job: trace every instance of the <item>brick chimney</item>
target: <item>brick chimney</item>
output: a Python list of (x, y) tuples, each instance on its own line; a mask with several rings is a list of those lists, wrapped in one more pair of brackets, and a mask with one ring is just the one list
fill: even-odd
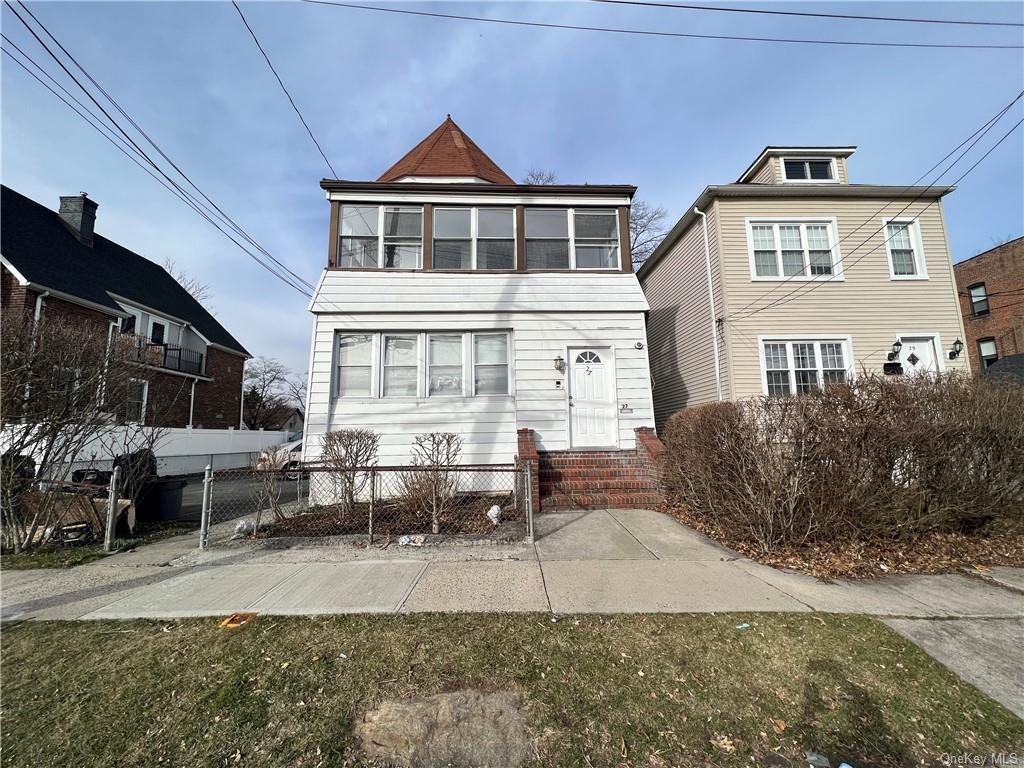
[(76, 237), (80, 242), (89, 247), (93, 246), (94, 227), (98, 203), (88, 198), (87, 193), (83, 192), (76, 196), (61, 196), (58, 214), (62, 221)]

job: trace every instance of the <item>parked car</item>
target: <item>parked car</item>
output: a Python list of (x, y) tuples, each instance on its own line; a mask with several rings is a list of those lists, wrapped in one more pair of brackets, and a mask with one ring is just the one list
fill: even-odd
[(257, 469), (264, 470), (269, 469), (286, 470), (286, 478), (290, 480), (298, 479), (300, 471), (301, 462), (302, 440), (297, 440), (270, 447), (260, 452), (256, 465)]

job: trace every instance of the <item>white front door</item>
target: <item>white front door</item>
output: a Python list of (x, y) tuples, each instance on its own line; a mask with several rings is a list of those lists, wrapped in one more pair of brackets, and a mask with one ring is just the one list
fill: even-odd
[(568, 350), (569, 370), (569, 406), (570, 442), (572, 447), (616, 447), (616, 430), (617, 426), (613, 372), (610, 349), (606, 347), (574, 348)]
[(900, 360), (905, 374), (935, 373), (939, 371), (935, 342), (934, 337), (928, 336), (920, 337), (901, 337), (902, 347), (900, 351)]

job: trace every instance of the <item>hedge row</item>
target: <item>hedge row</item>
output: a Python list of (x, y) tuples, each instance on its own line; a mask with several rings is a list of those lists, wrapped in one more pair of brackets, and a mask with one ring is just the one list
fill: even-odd
[(674, 414), (665, 429), (667, 490), (673, 498), (726, 533), (767, 552), (840, 537), (867, 540), (885, 538), (907, 539), (928, 531), (973, 531), (998, 521), (1024, 521), (1024, 386), (1011, 380), (950, 374), (936, 377), (885, 378), (869, 376), (796, 397), (748, 399), (740, 402), (708, 404)]

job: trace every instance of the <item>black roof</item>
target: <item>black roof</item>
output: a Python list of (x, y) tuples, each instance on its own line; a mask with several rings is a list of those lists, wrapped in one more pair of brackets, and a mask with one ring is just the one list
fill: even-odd
[(0, 240), (0, 253), (30, 283), (122, 312), (111, 293), (187, 322), (211, 343), (248, 355), (247, 350), (161, 266), (100, 235), (95, 235), (92, 248), (82, 244), (63, 223), (57, 213), (6, 186), (2, 186)]
[(985, 372), (988, 375), (994, 375), (1010, 377), (1015, 377), (1024, 380), (1024, 353), (1020, 353), (1001, 358), (992, 363)]

